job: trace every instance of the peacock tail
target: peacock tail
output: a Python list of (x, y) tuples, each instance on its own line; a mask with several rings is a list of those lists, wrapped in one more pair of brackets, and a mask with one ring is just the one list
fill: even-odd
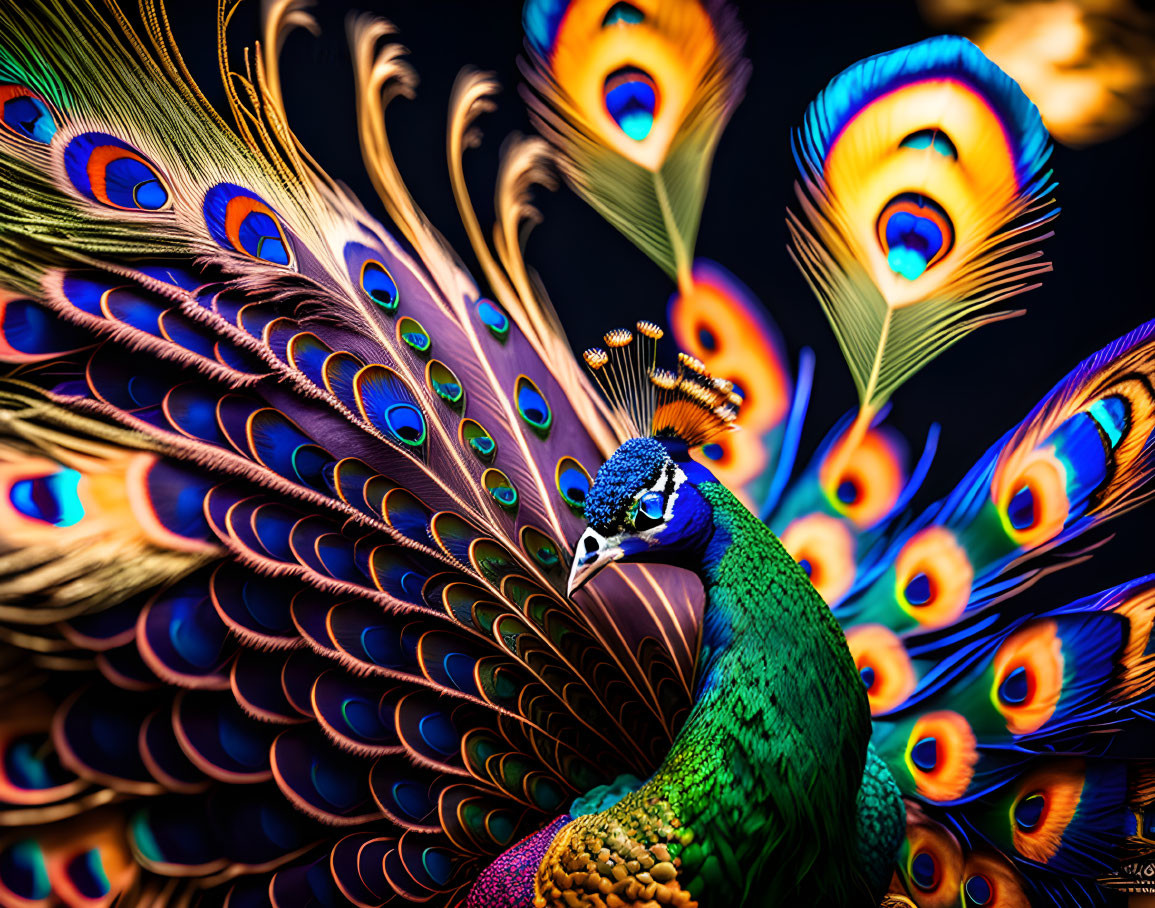
[[(939, 430), (912, 446), (887, 421), (887, 399), (927, 361), (985, 323), (1047, 268), (1034, 246), (1052, 216), (1049, 139), (1030, 100), (968, 41), (943, 37), (865, 60), (835, 78), (809, 110), (794, 143), (802, 180), (789, 226), (794, 252), (834, 329), (860, 397), (804, 465), (799, 454), (816, 361), (807, 349), (794, 362), (760, 300), (728, 269), (693, 254), (714, 149), (749, 76), (736, 14), (717, 0), (528, 0), (523, 95), (542, 136), (511, 139), (500, 162), (493, 231), (481, 228), (462, 163), (498, 87), (491, 74), (465, 69), (453, 87), (447, 141), (450, 185), (485, 286), (479, 284), (408, 193), (385, 131), (385, 108), (417, 80), (385, 19), (350, 19), (360, 150), (390, 222), (382, 225), (309, 155), (288, 124), (278, 73), (286, 34), (316, 27), (302, 0), (263, 2), (261, 42), (237, 58), (224, 33), (235, 7), (217, 5), (217, 49), (228, 111), (216, 111), (192, 79), (159, 0), (128, 16), (115, 1), (0, 3), (0, 725), (0, 905), (263, 905), (878, 905), (884, 894), (922, 906), (1106, 905), (1122, 864), (1151, 840), (1155, 574), (1060, 604), (1021, 594), (1043, 576), (1085, 559), (1101, 527), (1151, 494), (1155, 321), (1085, 359), (993, 446), (945, 499), (919, 512), (910, 505), (932, 466)], [(656, 368), (660, 326), (611, 331), (582, 371), (542, 285), (523, 257), (534, 189), (555, 172), (675, 281), (667, 318), (681, 355), (677, 373)], [(663, 520), (681, 548), (642, 550)]]

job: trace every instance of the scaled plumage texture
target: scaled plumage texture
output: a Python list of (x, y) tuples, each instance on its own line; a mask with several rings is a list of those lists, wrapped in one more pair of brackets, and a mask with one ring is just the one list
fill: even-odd
[[(453, 194), (485, 281), (481, 287), (408, 194), (391, 152), (383, 114), (416, 81), (387, 21), (350, 20), (361, 151), (391, 223), (382, 225), (296, 141), (281, 97), (278, 54), (290, 29), (316, 27), (301, 0), (266, 0), (261, 45), (238, 58), (223, 33), (233, 8), (218, 6), (218, 51), (230, 120), (192, 82), (159, 0), (128, 17), (115, 1), (0, 3), (0, 856), (0, 906), (429, 904), (475, 908), (796, 906), (1107, 905), (1127, 861), (1151, 846), (1154, 575), (1062, 603), (1014, 598), (1041, 576), (1088, 557), (1090, 534), (1151, 495), (1155, 322), (1090, 355), (996, 442), (944, 500), (916, 514), (909, 505), (933, 464), (937, 428), (916, 457), (886, 419), (886, 400), (928, 360), (998, 314), (989, 311), (1046, 269), (1030, 246), (1051, 216), (1047, 136), (1027, 96), (965, 39), (941, 37), (852, 65), (813, 104), (796, 139), (802, 216), (789, 219), (795, 254), (837, 332), (861, 405), (835, 424), (805, 467), (795, 468), (816, 363), (806, 350), (795, 369), (761, 302), (723, 266), (693, 258), (713, 151), (749, 76), (737, 16), (719, 0), (528, 0), (525, 98), (544, 137), (511, 140), (501, 162), (492, 242), (472, 206), (461, 159), (498, 87), (490, 75), (465, 69), (453, 88), (447, 145)], [(664, 369), (655, 321), (610, 331), (581, 368), (523, 251), (535, 184), (553, 185), (554, 170), (677, 282), (668, 317), (682, 354)]]

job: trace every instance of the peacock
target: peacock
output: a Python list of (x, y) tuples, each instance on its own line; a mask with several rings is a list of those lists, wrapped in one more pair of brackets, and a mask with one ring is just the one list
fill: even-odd
[[(1092, 906), (1119, 900), (1125, 866), (1152, 846), (1155, 574), (1062, 603), (1015, 595), (1089, 555), (1103, 526), (1150, 496), (1155, 418), (1155, 321), (1140, 326), (1082, 361), (993, 445), (944, 499), (920, 511), (911, 504), (933, 464), (936, 429), (916, 458), (887, 419), (889, 400), (922, 366), (978, 328), (1019, 313), (1005, 305), (1050, 269), (1038, 247), (1056, 214), (1046, 129), (1023, 91), (964, 38), (941, 36), (860, 61), (833, 78), (791, 139), (800, 174), (787, 222), (793, 255), (835, 332), (860, 400), (802, 466), (801, 438), (816, 366), (806, 350), (793, 362), (762, 304), (728, 268), (694, 255), (713, 154), (750, 75), (739, 18), (722, 0), (527, 0), (522, 95), (540, 135), (509, 139), (498, 168), (493, 232), (482, 229), (462, 164), (499, 86), (489, 73), (463, 69), (451, 95), (446, 144), (452, 190), (482, 280), (477, 280), (408, 193), (384, 126), (387, 105), (412, 93), (416, 78), (390, 22), (367, 15), (349, 19), (361, 154), (389, 221), (383, 225), (309, 154), (288, 123), (279, 75), (286, 34), (316, 26), (304, 0), (263, 0), (261, 41), (237, 57), (225, 35), (236, 6), (217, 5), (218, 55), (227, 110), (217, 110), (193, 80), (161, 0), (128, 14), (116, 0), (5, 0), (0, 16), (0, 901), (11, 906), (597, 906)], [(577, 358), (523, 246), (539, 216), (531, 193), (562, 179), (672, 279), (667, 315), (610, 330)]]

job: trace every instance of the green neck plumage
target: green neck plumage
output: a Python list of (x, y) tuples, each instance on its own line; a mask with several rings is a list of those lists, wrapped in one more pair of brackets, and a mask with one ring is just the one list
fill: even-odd
[[(799, 896), (798, 877), (847, 881), (847, 867), (855, 864), (855, 826), (845, 820), (854, 814), (870, 728), (865, 692), (836, 621), (803, 572), (770, 531), (719, 483), (702, 483), (697, 488), (713, 509), (714, 531), (702, 558), (701, 574), (708, 597), (704, 616), (702, 669), (695, 706), (667, 759), (647, 788), (657, 783), (682, 821), (694, 831), (694, 839), (682, 852), (687, 885), (693, 892), (710, 893), (712, 903), (731, 905), (757, 891), (783, 899)], [(850, 896), (853, 884), (841, 892), (813, 892), (814, 896)], [(832, 873), (814, 873), (822, 863), (831, 865)], [(714, 897), (728, 891), (736, 901)]]
[[(702, 908), (737, 905), (800, 905), (877, 906), (902, 826), (902, 804), (883, 764), (871, 758), (863, 786), (871, 725), (865, 691), (838, 624), (803, 572), (770, 531), (718, 482), (696, 484), (712, 511), (712, 525), (696, 564), (706, 589), (701, 674), (692, 711), (663, 764), (647, 782), (608, 807), (579, 816), (556, 836), (536, 878), (548, 905), (563, 905), (596, 877), (612, 873), (623, 898), (644, 898), (654, 882), (688, 890)], [(576, 904), (595, 904), (581, 895)]]

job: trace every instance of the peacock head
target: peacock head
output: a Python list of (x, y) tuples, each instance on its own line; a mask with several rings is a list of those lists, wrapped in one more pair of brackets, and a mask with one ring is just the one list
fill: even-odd
[(690, 458), (689, 450), (732, 428), (741, 400), (730, 382), (711, 377), (698, 360), (680, 352), (676, 372), (655, 368), (656, 342), (663, 334), (655, 324), (640, 321), (635, 334), (621, 328), (604, 335), (609, 352), (597, 348), (585, 351), (584, 358), (621, 420), (633, 433), (600, 468), (584, 503), (588, 527), (577, 542), (568, 588), (572, 594), (612, 562), (661, 562), (691, 565), (712, 536), (712, 508), (698, 488), (704, 482), (717, 482), (709, 470)]

